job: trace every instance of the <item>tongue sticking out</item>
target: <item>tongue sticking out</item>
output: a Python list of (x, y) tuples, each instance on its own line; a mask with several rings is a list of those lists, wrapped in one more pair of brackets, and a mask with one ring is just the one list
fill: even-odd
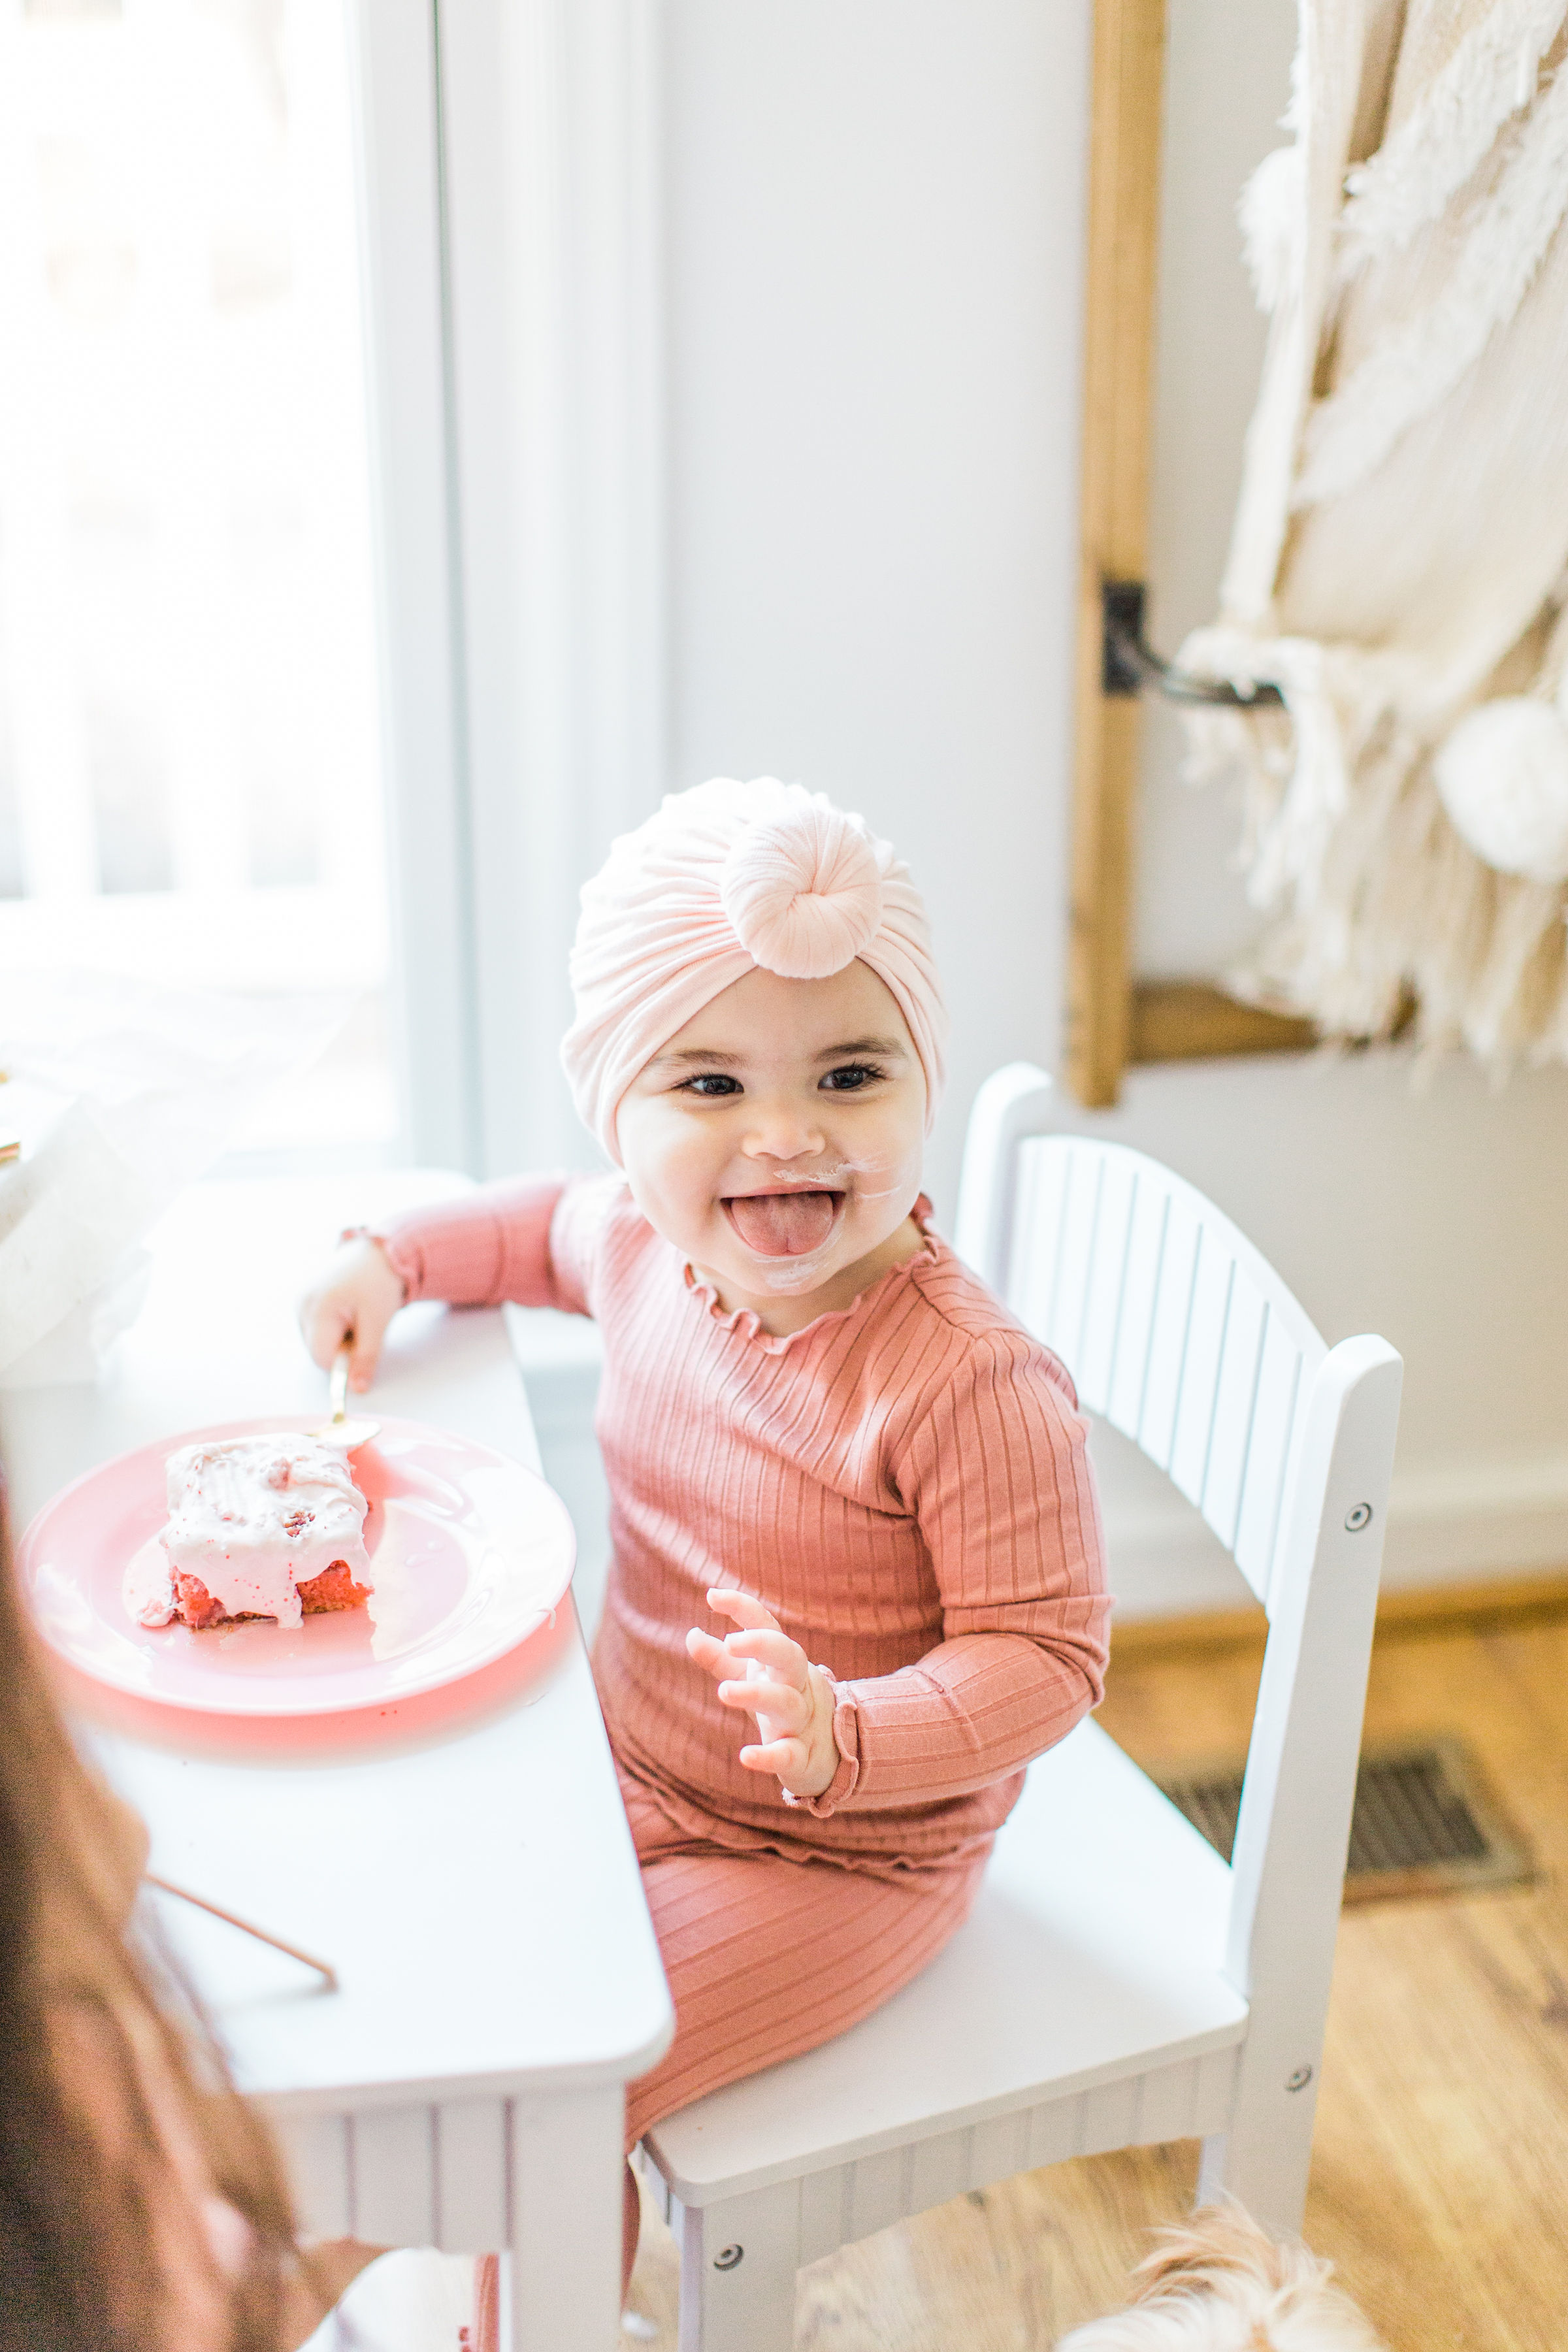
[(758, 1255), (779, 1257), (803, 1255), (825, 1244), (832, 1228), (837, 1194), (826, 1190), (730, 1197), (728, 1204), (732, 1223), (745, 1244)]

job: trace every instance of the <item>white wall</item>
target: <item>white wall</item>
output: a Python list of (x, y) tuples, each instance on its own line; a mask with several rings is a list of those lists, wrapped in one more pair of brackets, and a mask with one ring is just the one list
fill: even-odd
[(963, 1110), (981, 1077), (1000, 1059), (1047, 1051), (1059, 1028), (1070, 643), (1087, 60), (1084, 0), (668, 0), (667, 107), (673, 781), (769, 772), (801, 780), (864, 812), (906, 855), (930, 898), (955, 1017), (952, 1099), (933, 1159), (938, 1202), (952, 1206)]
[[(1070, 587), (1074, 561), (1087, 0), (667, 0), (667, 216), (672, 455), (673, 778), (774, 770), (858, 804), (902, 846), (931, 897), (956, 1019), (952, 1096), (932, 1160), (938, 1211), (951, 1213), (961, 1122), (980, 1076), (1016, 1055), (1058, 1062), (1063, 945)], [(1500, 1094), (1461, 1065), (1418, 1087), (1403, 1055), (1137, 1072), (1118, 1113), (1075, 1121), (1137, 1141), (1208, 1190), (1283, 1269), (1330, 1339), (1376, 1328), (1406, 1353), (1407, 1384), (1389, 1572), (1408, 1580), (1568, 1561), (1568, 1080), (1526, 1074)], [(1167, 226), (1153, 551), (1156, 627), (1168, 644), (1206, 613), (1222, 553), (1260, 338), (1235, 257), (1234, 194), (1282, 106), (1293, 23), (1289, 0), (1172, 0)], [(1195, 797), (1175, 782), (1173, 730), (1152, 726), (1140, 925), (1145, 970), (1206, 971), (1247, 933), (1223, 796)], [(1217, 1603), (1237, 1591), (1194, 1517), (1107, 1443), (1102, 1456), (1115, 1583), (1131, 1609)]]

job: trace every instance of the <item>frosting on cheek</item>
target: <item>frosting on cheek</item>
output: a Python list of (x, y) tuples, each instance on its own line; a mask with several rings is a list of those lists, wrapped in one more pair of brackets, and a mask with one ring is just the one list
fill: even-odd
[[(845, 1210), (821, 1244), (812, 1250), (790, 1256), (763, 1255), (746, 1250), (747, 1281), (773, 1296), (797, 1296), (814, 1289), (895, 1232), (918, 1198), (922, 1170), (920, 1148), (917, 1143), (902, 1153), (839, 1160), (830, 1167), (793, 1173), (780, 1171), (768, 1181), (781, 1192), (794, 1184), (844, 1190)], [(872, 1223), (885, 1228), (868, 1236), (858, 1210), (876, 1210), (888, 1201), (900, 1203), (897, 1216), (876, 1215)]]

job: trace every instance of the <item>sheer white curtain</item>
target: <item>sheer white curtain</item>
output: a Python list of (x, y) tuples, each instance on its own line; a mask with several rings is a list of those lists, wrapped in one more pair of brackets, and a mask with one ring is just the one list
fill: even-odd
[(658, 10), (634, 0), (359, 0), (396, 930), (415, 1153), (489, 1172), (584, 1158), (555, 1057), (568, 1007), (564, 966), (579, 888), (614, 834), (639, 817), (664, 789), (664, 608), (659, 318)]

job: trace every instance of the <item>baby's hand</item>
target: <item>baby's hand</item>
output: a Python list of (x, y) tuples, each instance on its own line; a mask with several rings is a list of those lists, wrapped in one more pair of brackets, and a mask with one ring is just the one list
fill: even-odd
[(380, 1243), (363, 1234), (343, 1241), (315, 1282), (301, 1296), (299, 1306), (299, 1325), (313, 1361), (328, 1370), (344, 1341), (351, 1342), (350, 1385), (360, 1392), (370, 1388), (388, 1323), (405, 1301), (405, 1286)]
[[(720, 1640), (696, 1628), (687, 1633), (688, 1654), (717, 1680), (720, 1703), (754, 1715), (760, 1742), (740, 1748), (739, 1761), (749, 1769), (773, 1773), (791, 1794), (805, 1800), (822, 1795), (831, 1784), (841, 1760), (833, 1728), (835, 1700), (831, 1685), (757, 1599), (731, 1589), (713, 1589), (706, 1595), (710, 1609), (735, 1620), (741, 1629)], [(738, 1666), (742, 1678), (729, 1679)]]

